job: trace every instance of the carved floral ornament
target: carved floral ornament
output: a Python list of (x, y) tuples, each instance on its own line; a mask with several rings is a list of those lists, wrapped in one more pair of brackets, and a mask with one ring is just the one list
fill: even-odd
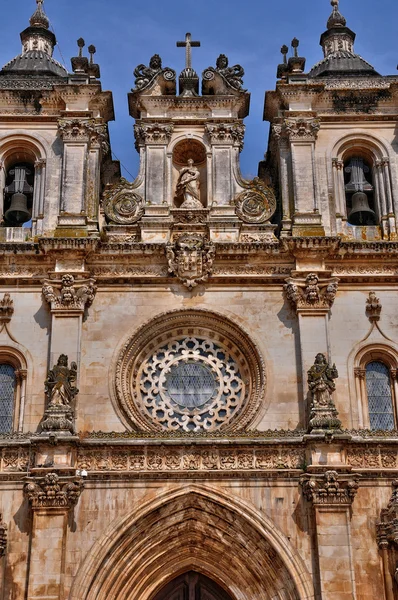
[(329, 310), (333, 305), (338, 289), (338, 278), (321, 278), (315, 273), (310, 273), (305, 279), (297, 277), (287, 279), (284, 287), (287, 298), (295, 310), (312, 309)]
[(126, 180), (125, 178), (121, 178), (116, 184), (107, 186), (103, 194), (103, 208), (106, 216), (111, 223), (126, 225), (130, 225), (135, 223), (141, 219), (144, 213), (144, 201), (142, 197), (134, 191), (134, 185)]
[(285, 119), (282, 123), (273, 125), (272, 131), (277, 140), (286, 139), (292, 142), (303, 141), (316, 141), (320, 127), (320, 123), (319, 119), (308, 119), (300, 118), (298, 119)]
[(60, 477), (55, 473), (49, 473), (44, 477), (27, 477), (24, 489), (24, 491), (33, 509), (39, 509), (43, 508), (50, 509), (56, 509), (63, 508), (68, 510), (77, 504), (84, 486), (83, 481), (80, 477)]
[(83, 311), (93, 303), (97, 289), (95, 283), (94, 279), (76, 281), (74, 276), (70, 274), (64, 274), (61, 280), (44, 280), (42, 292), (44, 297), (51, 305), (51, 310), (76, 310)]
[(179, 431), (183, 432), (226, 431), (238, 431), (250, 426), (257, 414), (263, 401), (265, 382), (264, 365), (256, 346), (243, 331), (227, 319), (209, 311), (191, 310), (165, 313), (143, 327), (125, 343), (117, 359), (114, 391), (116, 400), (128, 423), (140, 431)]
[(234, 123), (207, 123), (205, 129), (212, 145), (232, 144), (238, 147), (241, 152), (243, 150), (244, 144), (245, 125), (241, 121)]
[(301, 478), (301, 484), (303, 493), (307, 500), (311, 502), (315, 505), (351, 505), (358, 491), (358, 476), (352, 475), (340, 475), (335, 471), (327, 471), (323, 474), (315, 475), (306, 475)]
[(246, 190), (239, 194), (235, 200), (236, 214), (243, 222), (251, 224), (261, 224), (269, 220), (275, 212), (277, 204), (275, 195), (272, 189), (268, 187), (256, 176), (252, 181), (247, 184)]
[(213, 243), (199, 235), (191, 234), (181, 236), (174, 244), (167, 244), (166, 249), (166, 253), (169, 273), (173, 274), (187, 287), (191, 289), (199, 284), (207, 281), (211, 273), (215, 255), (215, 247)]
[(89, 143), (94, 146), (96, 145), (100, 146), (105, 154), (109, 149), (109, 145), (107, 127), (105, 124), (99, 123), (94, 119), (60, 119), (58, 122), (58, 131), (64, 142), (82, 142)]

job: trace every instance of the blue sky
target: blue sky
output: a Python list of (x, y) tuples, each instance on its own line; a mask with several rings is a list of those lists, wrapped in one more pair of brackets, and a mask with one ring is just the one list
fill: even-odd
[[(138, 173), (138, 156), (134, 148), (133, 121), (128, 115), (127, 94), (134, 84), (133, 71), (138, 63), (148, 64), (151, 55), (158, 52), (163, 59), (163, 64), (172, 67), (179, 73), (184, 65), (184, 50), (176, 48), (176, 41), (182, 39), (187, 31), (202, 42), (202, 47), (193, 51), (193, 65), (199, 75), (207, 66), (215, 64), (216, 57), (221, 53), (228, 54), (231, 64), (240, 63), (245, 69), (245, 86), (251, 93), (251, 110), (246, 122), (247, 127), (245, 148), (241, 156), (242, 173), (246, 176), (254, 176), (267, 144), (267, 124), (262, 122), (264, 91), (274, 88), (276, 68), (280, 58), (280, 47), (296, 36), (300, 41), (300, 55), (307, 57), (307, 70), (322, 57), (319, 38), (325, 27), (331, 8), (329, 0), (282, 0), (275, 2), (267, 0), (154, 0), (145, 2), (132, 0), (46, 0), (45, 8), (57, 36), (59, 47), (55, 52), (55, 58), (70, 68), (70, 57), (76, 54), (76, 41), (80, 36), (98, 48), (96, 58), (101, 67), (103, 88), (113, 90), (117, 122), (110, 125), (113, 152), (128, 170), (123, 172), (130, 179)], [(381, 74), (396, 74), (398, 55), (396, 41), (398, 17), (398, 0), (341, 0), (340, 9), (347, 19), (349, 27), (357, 33), (356, 51), (371, 63)], [(16, 0), (10, 2), (3, 0), (0, 51), (0, 64), (4, 64), (20, 52), (19, 34), (26, 26), (35, 6), (35, 0)]]

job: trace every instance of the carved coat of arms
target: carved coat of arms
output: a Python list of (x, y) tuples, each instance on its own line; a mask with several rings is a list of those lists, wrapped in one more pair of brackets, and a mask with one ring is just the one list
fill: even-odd
[(168, 261), (169, 273), (175, 274), (182, 282), (185, 286), (191, 289), (200, 283), (206, 281), (211, 273), (213, 263), (215, 255), (215, 248), (213, 243), (199, 235), (189, 234), (181, 237), (173, 244), (168, 244), (166, 248), (166, 253)]

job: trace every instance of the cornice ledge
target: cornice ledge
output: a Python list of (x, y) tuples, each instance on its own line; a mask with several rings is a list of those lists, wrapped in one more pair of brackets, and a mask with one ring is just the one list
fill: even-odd
[(38, 246), (41, 252), (45, 254), (61, 251), (74, 251), (83, 252), (84, 254), (88, 254), (97, 251), (100, 244), (99, 240), (95, 238), (39, 238), (38, 242)]
[(287, 252), (288, 252), (296, 258), (301, 258), (315, 253), (319, 256), (320, 254), (323, 258), (330, 257), (338, 249), (341, 243), (341, 239), (338, 237), (324, 237), (318, 236), (316, 237), (302, 237), (282, 238), (280, 241), (281, 247)]
[(263, 432), (257, 431), (247, 431), (237, 432), (233, 434), (227, 434), (221, 431), (211, 432), (201, 432), (195, 433), (172, 431), (158, 431), (154, 432), (138, 431), (110, 432), (97, 431), (89, 432), (81, 432), (77, 434), (81, 442), (85, 443), (90, 442), (109, 441), (109, 440), (122, 442), (126, 440), (143, 441), (147, 440), (163, 442), (166, 441), (181, 443), (187, 441), (194, 443), (213, 442), (217, 440), (221, 442), (257, 441), (266, 440), (277, 440), (280, 444), (281, 440), (298, 441), (303, 441), (306, 430), (268, 430)]

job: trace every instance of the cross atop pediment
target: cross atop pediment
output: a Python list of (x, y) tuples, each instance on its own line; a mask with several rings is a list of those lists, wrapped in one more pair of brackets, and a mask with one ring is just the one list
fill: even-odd
[(191, 52), (192, 47), (200, 47), (201, 43), (198, 41), (192, 41), (192, 38), (191, 33), (187, 33), (185, 37), (185, 41), (180, 41), (176, 43), (177, 47), (185, 47), (186, 51), (186, 69), (191, 69), (192, 67), (192, 50)]

